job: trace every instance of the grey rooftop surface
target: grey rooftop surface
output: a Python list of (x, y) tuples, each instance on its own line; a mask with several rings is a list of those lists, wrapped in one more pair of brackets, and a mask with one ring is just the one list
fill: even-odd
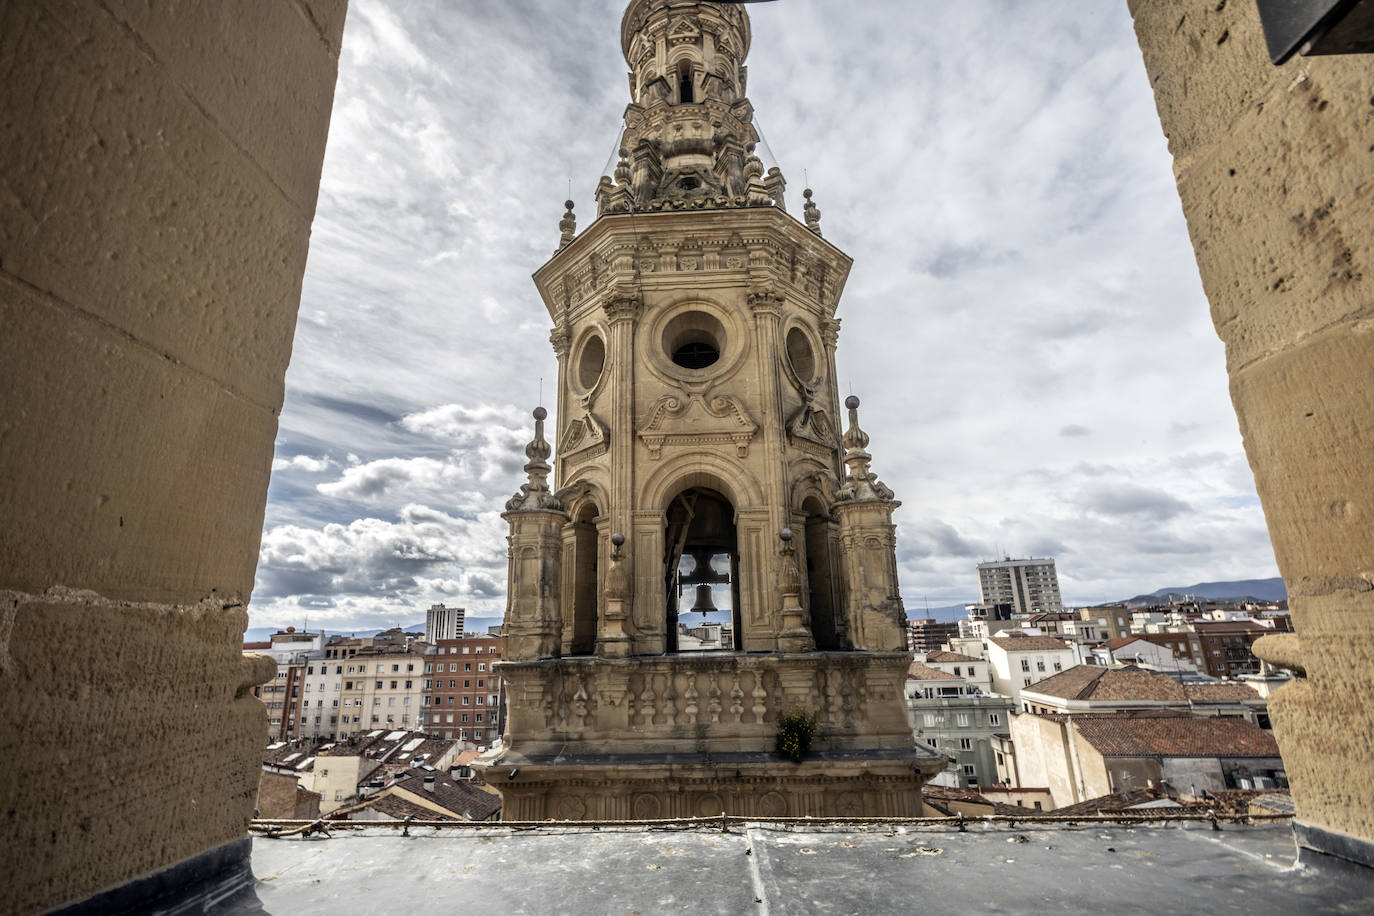
[(1224, 824), (1217, 832), (1206, 822), (1139, 825), (992, 824), (970, 821), (966, 833), (952, 826), (786, 827), (754, 823), (729, 829), (569, 828), (452, 830), (413, 827), (409, 837), (387, 827), (336, 833), (330, 838), (253, 839), (252, 861), (257, 899), (239, 900), (241, 912), (280, 914), (418, 912), (459, 904), (467, 911), (509, 914), (656, 914), (663, 913), (780, 914), (1173, 913), (1374, 913), (1374, 871), (1326, 857), (1317, 865), (1298, 864), (1292, 828), (1286, 823), (1255, 826)]

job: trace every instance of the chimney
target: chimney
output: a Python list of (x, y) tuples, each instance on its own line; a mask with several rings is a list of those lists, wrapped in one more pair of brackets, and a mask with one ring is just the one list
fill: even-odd
[(434, 793), (436, 777), (432, 775), (423, 777), (423, 787), (426, 792)]

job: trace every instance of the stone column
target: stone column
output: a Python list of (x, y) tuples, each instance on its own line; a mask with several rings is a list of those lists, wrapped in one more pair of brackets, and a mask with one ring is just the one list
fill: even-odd
[(1225, 343), (1231, 394), (1278, 563), (1287, 585), (1296, 633), (1263, 637), (1253, 645), (1257, 656), (1301, 674), (1270, 697), (1269, 707), (1306, 843), (1374, 862), (1374, 762), (1367, 739), (1374, 726), (1374, 484), (1374, 181), (1370, 181), (1374, 126), (1369, 55), (1293, 58), (1280, 68), (1269, 64), (1255, 4), (1204, 0), (1131, 0), (1130, 8), (1174, 164), (1177, 185), (1217, 331)]
[[(609, 322), (606, 370), (611, 373), (607, 381), (607, 396), (610, 407), (610, 444), (606, 462), (610, 472), (609, 505), (602, 507), (604, 523), (611, 531), (622, 532), (633, 531), (635, 420), (635, 370), (634, 337), (642, 304), (638, 290), (623, 280), (620, 285), (613, 287), (602, 307)], [(630, 563), (661, 562), (640, 553), (635, 544), (630, 553)], [(636, 592), (632, 576), (625, 599), (633, 610)], [(643, 616), (631, 613), (629, 621), (633, 633), (633, 624)]]
[(616, 532), (609, 537), (612, 549), (605, 578), (604, 601), (605, 613), (601, 616), (597, 646), (597, 655), (609, 658), (626, 658), (630, 653), (630, 643), (625, 627), (628, 617), (627, 598), (629, 594), (627, 563), (622, 554), (622, 547), (626, 540), (624, 533)]

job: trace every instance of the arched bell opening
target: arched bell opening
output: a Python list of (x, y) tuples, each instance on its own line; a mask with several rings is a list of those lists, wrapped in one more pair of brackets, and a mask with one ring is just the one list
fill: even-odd
[(600, 514), (597, 505), (588, 501), (578, 511), (569, 526), (571, 530), (572, 606), (570, 615), (571, 633), (566, 641), (567, 653), (571, 655), (589, 655), (594, 653), (597, 634), (599, 591), (599, 547), (596, 520)]
[(738, 538), (733, 504), (716, 490), (693, 486), (671, 500), (667, 511), (665, 538), (666, 648), (668, 652), (684, 652), (738, 649), (742, 628), (740, 606)]
[(841, 649), (843, 642), (839, 603), (839, 566), (836, 545), (839, 528), (816, 497), (808, 497), (801, 506), (805, 516), (805, 569), (807, 606), (809, 610), (813, 637), (818, 651)]

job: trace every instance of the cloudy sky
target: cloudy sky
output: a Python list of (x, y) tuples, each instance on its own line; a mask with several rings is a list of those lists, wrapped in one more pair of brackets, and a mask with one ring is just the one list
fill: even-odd
[[(976, 563), (1002, 554), (1056, 556), (1066, 603), (1092, 603), (1200, 581), (1278, 575), (1226, 389), (1222, 348), (1211, 326), (1144, 70), (1124, 2), (868, 0), (781, 0), (749, 6), (755, 28), (748, 87), (768, 149), (791, 183), (793, 208), (805, 179), (814, 189), (826, 237), (856, 259), (840, 313), (839, 379), (861, 397), (876, 470), (898, 494), (900, 581), (909, 610), (977, 599)], [(609, 171), (628, 91), (617, 31), (625, 0), (352, 0), (250, 615), (254, 627), (309, 623), (347, 631), (416, 620), (435, 601), (498, 617), (504, 605), (504, 501), (518, 485), (541, 379), (547, 405), (556, 373), (546, 313), (528, 276), (553, 253), (568, 185), (585, 229), (598, 176)]]

